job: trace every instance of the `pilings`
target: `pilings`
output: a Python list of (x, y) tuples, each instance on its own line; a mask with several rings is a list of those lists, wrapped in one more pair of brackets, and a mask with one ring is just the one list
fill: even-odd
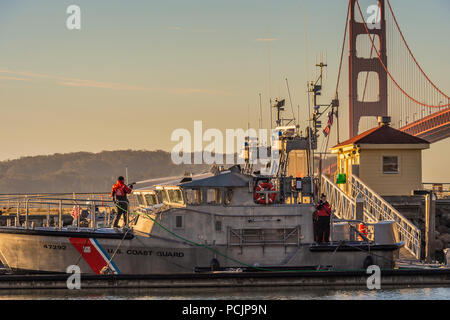
[(425, 196), (425, 245), (426, 243), (425, 252), (425, 259), (428, 264), (435, 260), (435, 250), (434, 246), (435, 234), (435, 217), (436, 209), (435, 204), (436, 196), (432, 193), (430, 193)]
[[(430, 204), (430, 210), (435, 211), (434, 220), (435, 229), (430, 230), (429, 236), (430, 244), (429, 250), (431, 257), (435, 254), (435, 259), (442, 262), (444, 258), (443, 249), (450, 248), (450, 199), (437, 199)], [(430, 228), (430, 224), (427, 228), (426, 206), (426, 202), (423, 196), (384, 196), (383, 198), (387, 201), (403, 215), (417, 226), (419, 227), (423, 235), (422, 240), (422, 256), (426, 258), (426, 230)], [(431, 220), (429, 224), (433, 223)]]

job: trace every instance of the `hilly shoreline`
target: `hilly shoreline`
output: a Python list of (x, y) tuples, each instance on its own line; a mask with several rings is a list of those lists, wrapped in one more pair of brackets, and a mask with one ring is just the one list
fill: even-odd
[(176, 165), (172, 163), (170, 153), (162, 150), (149, 151), (119, 150), (117, 151), (104, 151), (97, 153), (82, 152), (24, 157), (0, 162), (0, 193), (4, 194), (19, 193), (49, 193), (72, 192), (108, 192), (119, 175), (124, 175), (128, 167), (129, 182), (169, 176), (183, 175), (186, 171), (194, 173), (202, 172), (209, 169), (209, 165)]

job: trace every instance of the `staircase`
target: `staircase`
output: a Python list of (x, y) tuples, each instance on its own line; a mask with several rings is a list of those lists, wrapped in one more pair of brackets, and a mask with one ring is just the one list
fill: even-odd
[(322, 175), (321, 186), (321, 193), (325, 194), (333, 210), (335, 210), (335, 215), (340, 219), (349, 220), (353, 220), (356, 216), (356, 203), (354, 199), (349, 196), (329, 179), (324, 175)]
[(332, 208), (336, 210), (335, 214), (341, 219), (356, 219), (356, 198), (361, 196), (364, 200), (363, 210), (364, 216), (364, 221), (372, 223), (389, 220), (397, 222), (397, 228), (400, 238), (405, 244), (405, 248), (415, 259), (420, 260), (421, 233), (418, 227), (414, 225), (386, 201), (379, 195), (362, 182), (357, 176), (351, 176), (348, 178), (347, 185), (348, 194), (341, 189), (332, 181), (324, 175), (321, 176), (321, 192), (326, 194)]

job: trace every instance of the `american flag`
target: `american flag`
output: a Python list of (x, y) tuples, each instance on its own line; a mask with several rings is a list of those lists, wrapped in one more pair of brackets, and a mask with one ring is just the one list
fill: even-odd
[(334, 116), (334, 112), (333, 110), (328, 113), (328, 120), (326, 128), (323, 131), (325, 137), (326, 137), (330, 134), (332, 123), (333, 125)]
[(78, 206), (74, 206), (71, 214), (73, 218), (73, 219), (77, 219), (80, 212), (80, 207)]

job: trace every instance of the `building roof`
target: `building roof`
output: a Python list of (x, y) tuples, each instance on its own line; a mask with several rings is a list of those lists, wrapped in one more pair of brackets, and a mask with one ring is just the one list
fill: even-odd
[(217, 187), (244, 187), (248, 186), (249, 180), (250, 180), (248, 176), (243, 175), (239, 173), (228, 171), (224, 172), (214, 176), (202, 179), (194, 180), (190, 182), (178, 184), (184, 188), (210, 187), (212, 188)]
[(411, 135), (394, 128), (388, 125), (381, 125), (383, 126), (376, 127), (358, 135), (331, 148), (333, 149), (354, 144), (431, 144), (425, 140)]

